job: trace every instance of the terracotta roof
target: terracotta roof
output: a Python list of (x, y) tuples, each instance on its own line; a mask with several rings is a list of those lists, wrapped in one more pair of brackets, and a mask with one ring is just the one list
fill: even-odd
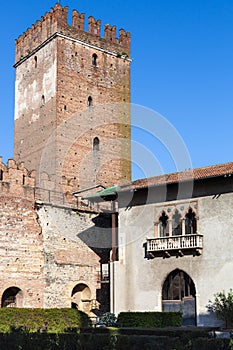
[(190, 170), (186, 170), (181, 172), (166, 174), (153, 177), (140, 179), (132, 182), (126, 185), (121, 186), (117, 192), (121, 192), (136, 189), (142, 189), (148, 187), (169, 184), (183, 181), (203, 179), (211, 177), (215, 177), (219, 176), (230, 175), (232, 174), (233, 179), (233, 162), (223, 164), (215, 165), (202, 168), (198, 168)]

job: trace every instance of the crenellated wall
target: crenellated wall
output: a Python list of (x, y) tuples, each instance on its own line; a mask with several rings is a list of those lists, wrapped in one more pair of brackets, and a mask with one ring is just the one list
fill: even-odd
[[(110, 286), (101, 284), (101, 263), (108, 263), (111, 246), (111, 216), (98, 214), (87, 210), (78, 211), (63, 202), (63, 207), (43, 203), (50, 200), (44, 196), (40, 197), (41, 193), (35, 186), (35, 171), (29, 173), (23, 163), (18, 164), (11, 158), (5, 166), (0, 156), (0, 256), (1, 260), (0, 269), (0, 307), (8, 305), (20, 307), (71, 307), (71, 303), (77, 301), (80, 291), (72, 292), (75, 287), (82, 289), (83, 285), (90, 289), (89, 302), (82, 306), (84, 311), (91, 313), (92, 304), (98, 305), (97, 313), (109, 311), (109, 301), (105, 290)], [(12, 300), (15, 289), (20, 291), (17, 295), (16, 301)]]
[(34, 171), (30, 172), (25, 168), (24, 163), (17, 164), (14, 159), (9, 159), (7, 166), (2, 162), (2, 157), (0, 157), (0, 191), (1, 195), (4, 194), (8, 194), (13, 195), (17, 197), (22, 197), (27, 199), (34, 200), (35, 176)]
[(88, 31), (84, 31), (85, 18), (85, 14), (79, 14), (77, 10), (72, 10), (72, 25), (68, 25), (68, 7), (63, 7), (57, 3), (54, 8), (53, 8), (43, 16), (25, 32), (16, 40), (16, 63), (17, 63), (30, 54), (52, 36), (57, 33), (61, 33), (67, 35), (103, 49), (112, 51), (117, 54), (126, 53), (129, 57), (130, 53), (130, 33), (128, 33), (123, 29), (119, 29), (119, 39), (116, 35), (116, 27), (108, 24), (104, 26), (104, 37), (100, 37), (101, 25), (101, 21), (91, 16), (88, 19)]

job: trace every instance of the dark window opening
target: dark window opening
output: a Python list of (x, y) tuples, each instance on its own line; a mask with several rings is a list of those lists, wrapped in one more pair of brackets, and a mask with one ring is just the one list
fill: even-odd
[(163, 212), (159, 219), (160, 235), (160, 237), (164, 237), (169, 235), (169, 228), (168, 221), (168, 217), (164, 211)]
[(93, 150), (98, 151), (99, 151), (99, 144), (100, 142), (98, 137), (95, 137), (93, 140)]
[(34, 57), (35, 64), (35, 68), (37, 68), (37, 56)]
[(182, 228), (181, 215), (177, 209), (176, 209), (174, 214), (172, 218), (172, 235), (181, 235), (182, 233)]
[(88, 99), (88, 107), (93, 106), (93, 100), (91, 96), (89, 96)]
[(0, 181), (3, 181), (3, 170), (0, 170)]
[(195, 290), (195, 286), (191, 278), (184, 271), (177, 269), (172, 272), (169, 275), (166, 279), (163, 286), (162, 295), (162, 299), (165, 300), (181, 300), (185, 297), (195, 297), (196, 292)]
[(42, 108), (45, 104), (45, 97), (46, 96), (42, 95), (41, 102), (41, 103)]
[(93, 67), (97, 67), (97, 56), (98, 55), (94, 54), (92, 56), (92, 63)]
[(23, 299), (23, 294), (21, 290), (19, 288), (15, 287), (11, 287), (4, 291), (2, 298), (1, 307), (22, 307)]
[(195, 211), (194, 213), (191, 207), (188, 211), (188, 212), (185, 217), (185, 234), (195, 234), (197, 231), (197, 223)]
[(22, 184), (25, 185), (25, 175), (23, 175), (23, 177)]

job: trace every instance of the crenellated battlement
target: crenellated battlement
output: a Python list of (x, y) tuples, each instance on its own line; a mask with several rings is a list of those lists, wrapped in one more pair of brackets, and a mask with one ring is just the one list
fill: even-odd
[(104, 38), (101, 37), (101, 21), (95, 19), (92, 15), (88, 19), (88, 31), (84, 31), (85, 23), (85, 14), (81, 13), (81, 14), (76, 10), (72, 10), (72, 25), (68, 25), (68, 6), (63, 7), (58, 3), (53, 8), (43, 16), (25, 32), (16, 40), (16, 63), (18, 62), (32, 52), (50, 38), (57, 33), (60, 33), (101, 48), (102, 49), (111, 51), (117, 54), (124, 52), (129, 56), (130, 54), (130, 33), (128, 33), (123, 29), (119, 29), (119, 39), (116, 35), (116, 27), (108, 24), (104, 26)]
[(13, 195), (17, 197), (21, 197), (29, 199), (34, 200), (35, 178), (35, 172), (30, 172), (25, 168), (24, 163), (17, 164), (14, 159), (9, 159), (7, 166), (2, 162), (2, 157), (0, 157), (0, 195), (5, 194), (9, 194)]

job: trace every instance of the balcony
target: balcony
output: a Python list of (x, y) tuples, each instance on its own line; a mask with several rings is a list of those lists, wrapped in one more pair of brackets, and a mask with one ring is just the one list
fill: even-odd
[(147, 238), (147, 252), (149, 257), (162, 256), (169, 257), (172, 255), (178, 255), (182, 256), (190, 254), (200, 255), (202, 251), (203, 247), (203, 235), (199, 234), (186, 234), (188, 235), (171, 236), (156, 238)]

